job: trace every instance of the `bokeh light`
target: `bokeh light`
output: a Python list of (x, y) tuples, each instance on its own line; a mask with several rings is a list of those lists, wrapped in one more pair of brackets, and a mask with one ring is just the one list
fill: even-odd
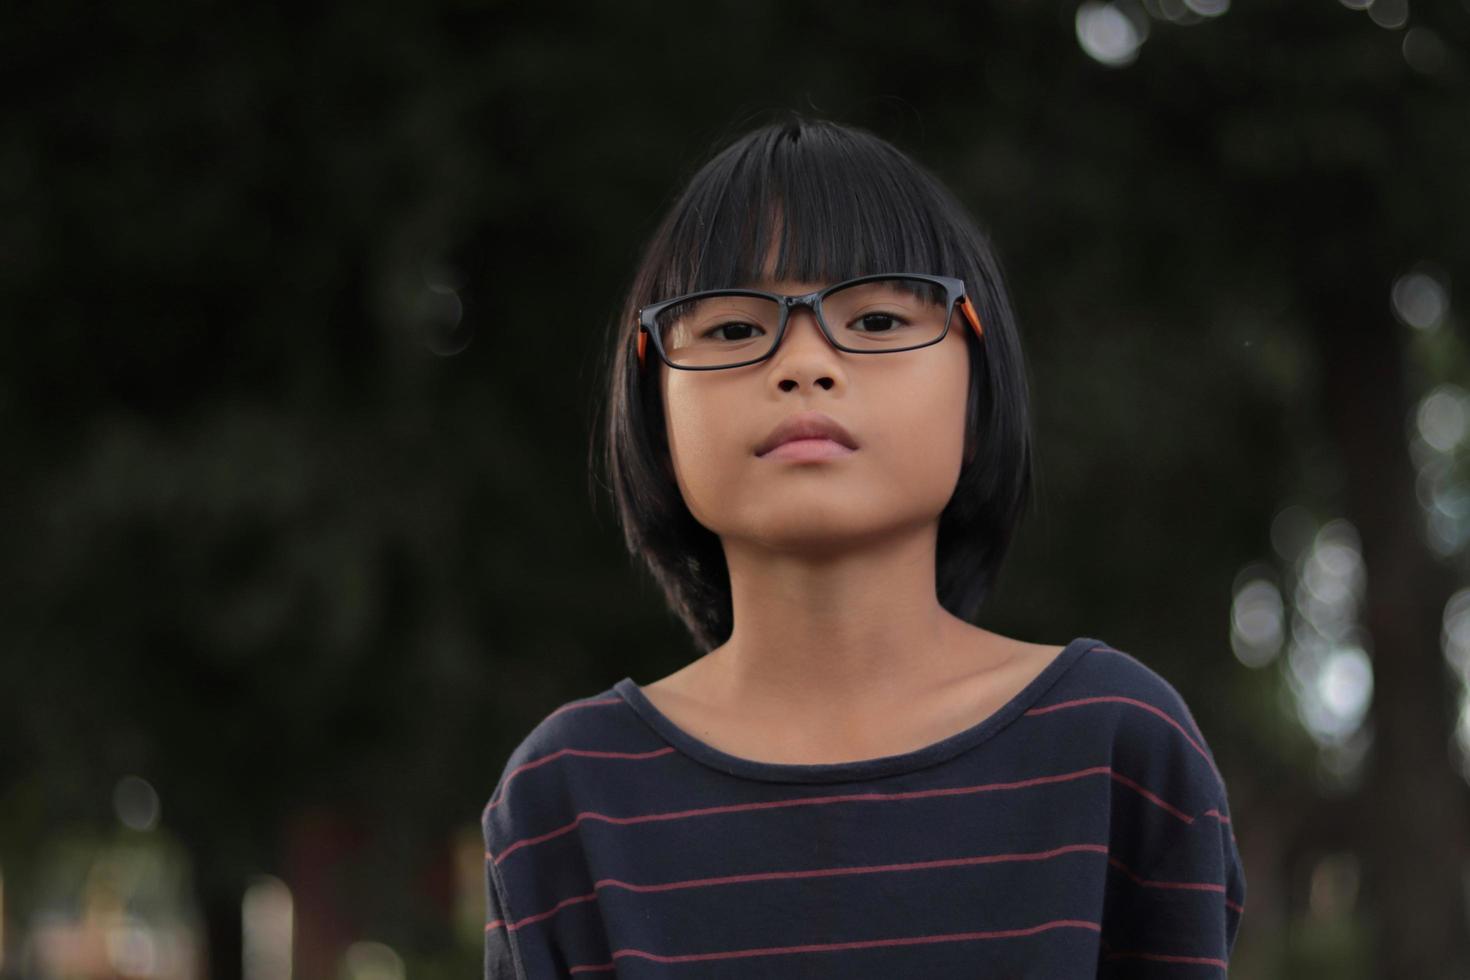
[(1180, 26), (1188, 26), (1201, 23), (1224, 13), (1229, 9), (1229, 0), (1142, 0), (1142, 6), (1149, 16), (1156, 20)]
[(1465, 476), (1461, 449), (1470, 433), (1470, 392), (1446, 381), (1431, 388), (1414, 408), (1408, 427), (1408, 449), (1415, 468), (1415, 492), (1423, 517), (1425, 539), (1431, 550), (1443, 558), (1462, 552), (1470, 535), (1470, 483)]
[(1136, 60), (1139, 49), (1147, 35), (1147, 20), (1134, 21), (1114, 4), (1088, 0), (1079, 6), (1075, 18), (1075, 32), (1082, 50), (1099, 63), (1111, 67), (1123, 67)]
[[(1367, 585), (1358, 532), (1350, 522), (1339, 518), (1325, 522), (1295, 558), (1285, 677), (1295, 714), (1305, 731), (1319, 746), (1319, 777), (1328, 785), (1343, 789), (1362, 777), (1362, 763), (1371, 744), (1371, 727), (1364, 724), (1371, 704), (1374, 682), (1370, 640), (1359, 622), (1359, 608)], [(1300, 514), (1288, 518), (1300, 533)]]
[(401, 958), (391, 947), (379, 942), (361, 941), (350, 945), (343, 956), (340, 980), (406, 980), (405, 964)]
[(1386, 29), (1400, 29), (1407, 23), (1409, 15), (1409, 6), (1407, 0), (1373, 0), (1366, 9), (1370, 18), (1377, 25)]
[(1309, 510), (1302, 505), (1294, 504), (1281, 509), (1273, 520), (1270, 529), (1270, 537), (1273, 550), (1282, 561), (1289, 564), (1293, 563), (1309, 544), (1316, 533), (1316, 522)]
[(247, 888), (242, 901), (243, 980), (287, 980), (291, 977), (294, 922), (294, 905), (290, 890), (281, 879), (266, 875), (256, 877)]
[(1184, 7), (1191, 11), (1204, 17), (1217, 17), (1229, 10), (1229, 0), (1182, 0)]
[(1424, 330), (1437, 329), (1449, 310), (1449, 292), (1444, 282), (1422, 265), (1399, 277), (1393, 284), (1391, 291), (1392, 310), (1400, 321), (1416, 329)]
[(1445, 383), (1437, 386), (1421, 400), (1416, 415), (1418, 433), (1432, 448), (1441, 453), (1448, 453), (1455, 449), (1464, 438), (1470, 425), (1470, 393), (1456, 385)]
[(1230, 637), (1233, 651), (1237, 659), (1247, 667), (1260, 668), (1271, 662), (1280, 652), (1285, 634), (1284, 603), (1279, 589), (1264, 566), (1254, 566), (1238, 575), (1232, 601)]
[(434, 353), (443, 356), (450, 356), (461, 352), (469, 345), (472, 335), (463, 320), (464, 307), (458, 293), (453, 287), (442, 283), (434, 283), (427, 286), (420, 294), (414, 308), (415, 328), (420, 331), (426, 346)]
[(1456, 591), (1447, 602), (1443, 614), (1440, 640), (1442, 654), (1459, 693), (1459, 707), (1453, 734), (1455, 763), (1463, 778), (1470, 782), (1470, 587)]
[(141, 831), (153, 830), (158, 824), (161, 813), (161, 805), (158, 794), (150, 783), (136, 775), (127, 775), (120, 779), (116, 785), (113, 797), (114, 809), (120, 821), (130, 829)]
[(1425, 75), (1436, 75), (1445, 69), (1448, 63), (1449, 51), (1445, 44), (1435, 32), (1423, 26), (1414, 26), (1405, 33), (1402, 46), (1402, 53), (1405, 60), (1411, 68)]

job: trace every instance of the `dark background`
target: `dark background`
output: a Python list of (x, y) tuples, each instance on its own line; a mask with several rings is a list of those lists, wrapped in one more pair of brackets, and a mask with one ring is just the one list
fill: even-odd
[(240, 976), (243, 896), (291, 894), (296, 977), (477, 976), (483, 927), (478, 819), (510, 750), (550, 709), (628, 676), (647, 683), (700, 654), (626, 555), (606, 496), (588, 494), (599, 346), (643, 243), (682, 182), (720, 143), (785, 107), (873, 129), (940, 174), (992, 235), (1012, 287), (1034, 390), (1040, 506), (1022, 532), (981, 625), (1039, 643), (1100, 636), (1172, 681), (1193, 709), (1226, 777), (1249, 890), (1232, 977), (1453, 977), (1470, 973), (1467, 670), (1465, 441), (1470, 369), (1455, 286), (1470, 277), (1470, 0), (1266, 2), (973, 3), (904, 8), (846, 3), (622, 3), (567, 7), (443, 0), (408, 4), (50, 4), (8, 13), (1, 33), (6, 108), (0, 128), (0, 503), (7, 517), (0, 538), (0, 976)]

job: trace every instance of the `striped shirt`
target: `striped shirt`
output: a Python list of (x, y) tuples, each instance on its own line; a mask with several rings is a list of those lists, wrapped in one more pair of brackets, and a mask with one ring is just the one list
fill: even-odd
[(1173, 686), (1141, 662), (1098, 639), (1076, 638), (1015, 698), (967, 730), (902, 755), (832, 764), (767, 763), (726, 754), (678, 728), (627, 677), (600, 694), (566, 703), (545, 717), (512, 753), (482, 817), (488, 909), (484, 946), (486, 980), (542, 980), (572, 976), (650, 978), (946, 978), (1224, 977), (1244, 906), (1246, 883), (1230, 820), (1226, 787), (1191, 712)]

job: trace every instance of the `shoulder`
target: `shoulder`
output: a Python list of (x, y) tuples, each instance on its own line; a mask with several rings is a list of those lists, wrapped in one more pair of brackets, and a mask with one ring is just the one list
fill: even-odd
[(1168, 679), (1135, 655), (1099, 640), (1085, 652), (1068, 676), (1052, 691), (1048, 701), (1088, 705), (1094, 709), (1085, 722), (1091, 731), (1107, 736), (1111, 764), (1116, 774), (1148, 787), (1163, 798), (1175, 800), (1193, 812), (1225, 806), (1226, 789), (1205, 733), (1201, 730), (1184, 696)]
[[(1101, 640), (1094, 640), (1084, 651), (1055, 693), (1060, 695), (1097, 698), (1098, 702), (1116, 704), (1132, 710), (1117, 710), (1118, 720), (1142, 721), (1151, 715), (1178, 733), (1198, 736), (1198, 727), (1183, 695), (1167, 678), (1142, 660), (1130, 653)], [(1156, 725), (1149, 724), (1132, 734), (1141, 735), (1163, 732)]]
[(566, 766), (559, 764), (568, 756), (598, 754), (598, 747), (606, 741), (606, 733), (624, 702), (613, 687), (594, 694), (565, 702), (545, 714), (511, 751), (503, 764), (498, 780), (482, 812), (482, 825), (488, 842), (509, 832), (511, 826), (565, 798), (567, 789)]
[(1084, 652), (1073, 674), (1088, 683), (1114, 693), (1136, 697), (1156, 706), (1174, 709), (1185, 708), (1184, 700), (1176, 688), (1161, 674), (1138, 657), (1103, 640), (1094, 640)]

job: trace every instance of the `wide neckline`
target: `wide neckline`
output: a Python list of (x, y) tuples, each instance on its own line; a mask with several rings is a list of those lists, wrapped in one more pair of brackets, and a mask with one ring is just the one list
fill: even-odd
[(1104, 643), (1092, 637), (1078, 637), (1069, 642), (1030, 683), (992, 714), (970, 727), (924, 747), (894, 755), (835, 763), (802, 764), (761, 761), (726, 753), (686, 732), (660, 711), (629, 676), (616, 682), (612, 688), (642, 720), (679, 751), (698, 762), (733, 776), (773, 782), (836, 782), (868, 779), (917, 770), (943, 762), (987, 740), (1005, 727), (1040, 698), (1086, 651)]

